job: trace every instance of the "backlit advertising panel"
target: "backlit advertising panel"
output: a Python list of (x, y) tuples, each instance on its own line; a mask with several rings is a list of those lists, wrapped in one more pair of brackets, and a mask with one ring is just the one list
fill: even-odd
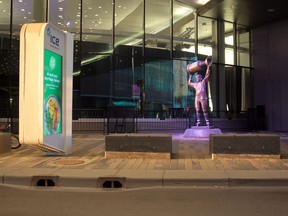
[(44, 137), (53, 134), (62, 134), (62, 56), (56, 53), (46, 49), (44, 49)]

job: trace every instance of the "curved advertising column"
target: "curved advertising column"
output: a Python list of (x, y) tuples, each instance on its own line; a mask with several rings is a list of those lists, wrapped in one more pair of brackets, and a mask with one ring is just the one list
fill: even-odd
[(73, 38), (72, 34), (62, 31), (51, 24), (47, 23), (33, 23), (29, 24), (24, 24), (20, 33), (20, 53), (19, 110), (19, 140), (21, 144), (26, 144), (43, 151), (47, 154), (67, 154), (71, 153), (72, 143), (72, 78), (73, 66)]

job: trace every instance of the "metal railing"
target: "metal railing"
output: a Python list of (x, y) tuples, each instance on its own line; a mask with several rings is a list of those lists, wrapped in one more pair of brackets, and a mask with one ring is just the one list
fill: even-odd
[(75, 131), (92, 131), (105, 133), (106, 129), (105, 130), (107, 123), (106, 114), (106, 110), (102, 109), (74, 109), (73, 111), (72, 130)]
[[(166, 133), (180, 132), (195, 125), (196, 120), (194, 111), (189, 113), (184, 110), (178, 109), (147, 111), (140, 113), (136, 111), (134, 107), (118, 107), (109, 107), (107, 110), (103, 109), (73, 109), (72, 131), (91, 131), (91, 132), (107, 134), (112, 133), (130, 133), (153, 132), (168, 132)], [(224, 112), (210, 113), (210, 120), (211, 126), (219, 128), (222, 130), (239, 131), (264, 130), (265, 118), (258, 118), (255, 110), (254, 109), (247, 112)], [(11, 119), (13, 119), (13, 132), (18, 132), (18, 118), (11, 118), (10, 119), (9, 112), (1, 111), (0, 125), (10, 124)], [(205, 125), (204, 121), (201, 125)]]

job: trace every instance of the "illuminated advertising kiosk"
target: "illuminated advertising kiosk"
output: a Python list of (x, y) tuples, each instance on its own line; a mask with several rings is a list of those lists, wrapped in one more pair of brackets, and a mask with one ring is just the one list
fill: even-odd
[(19, 140), (21, 144), (26, 144), (39, 150), (46, 152), (45, 154), (67, 154), (71, 153), (72, 143), (72, 104), (73, 58), (73, 37), (71, 33), (65, 32), (48, 23), (32, 23), (30, 24), (24, 24), (21, 29), (20, 36), (20, 73), (19, 86)]

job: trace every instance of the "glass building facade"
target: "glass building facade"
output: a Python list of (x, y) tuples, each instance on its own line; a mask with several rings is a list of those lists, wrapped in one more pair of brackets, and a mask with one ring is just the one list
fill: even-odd
[(188, 75), (186, 69), (186, 65), (197, 60), (203, 60), (209, 55), (213, 56), (212, 70), (208, 90), (210, 111), (216, 118), (228, 112), (235, 113), (245, 112), (253, 103), (252, 93), (253, 77), (252, 64), (250, 54), (250, 30), (243, 26), (221, 20), (198, 16), (194, 8), (179, 1), (169, 0), (58, 0), (0, 0), (0, 98), (1, 110), (15, 110), (14, 116), (17, 115), (19, 88), (19, 35), (21, 27), (25, 23), (48, 22), (63, 30), (74, 33), (73, 109), (107, 109), (108, 105), (125, 106), (134, 106), (141, 110), (143, 116), (146, 111), (168, 110), (172, 108), (183, 109), (194, 106), (194, 91), (187, 86)]

